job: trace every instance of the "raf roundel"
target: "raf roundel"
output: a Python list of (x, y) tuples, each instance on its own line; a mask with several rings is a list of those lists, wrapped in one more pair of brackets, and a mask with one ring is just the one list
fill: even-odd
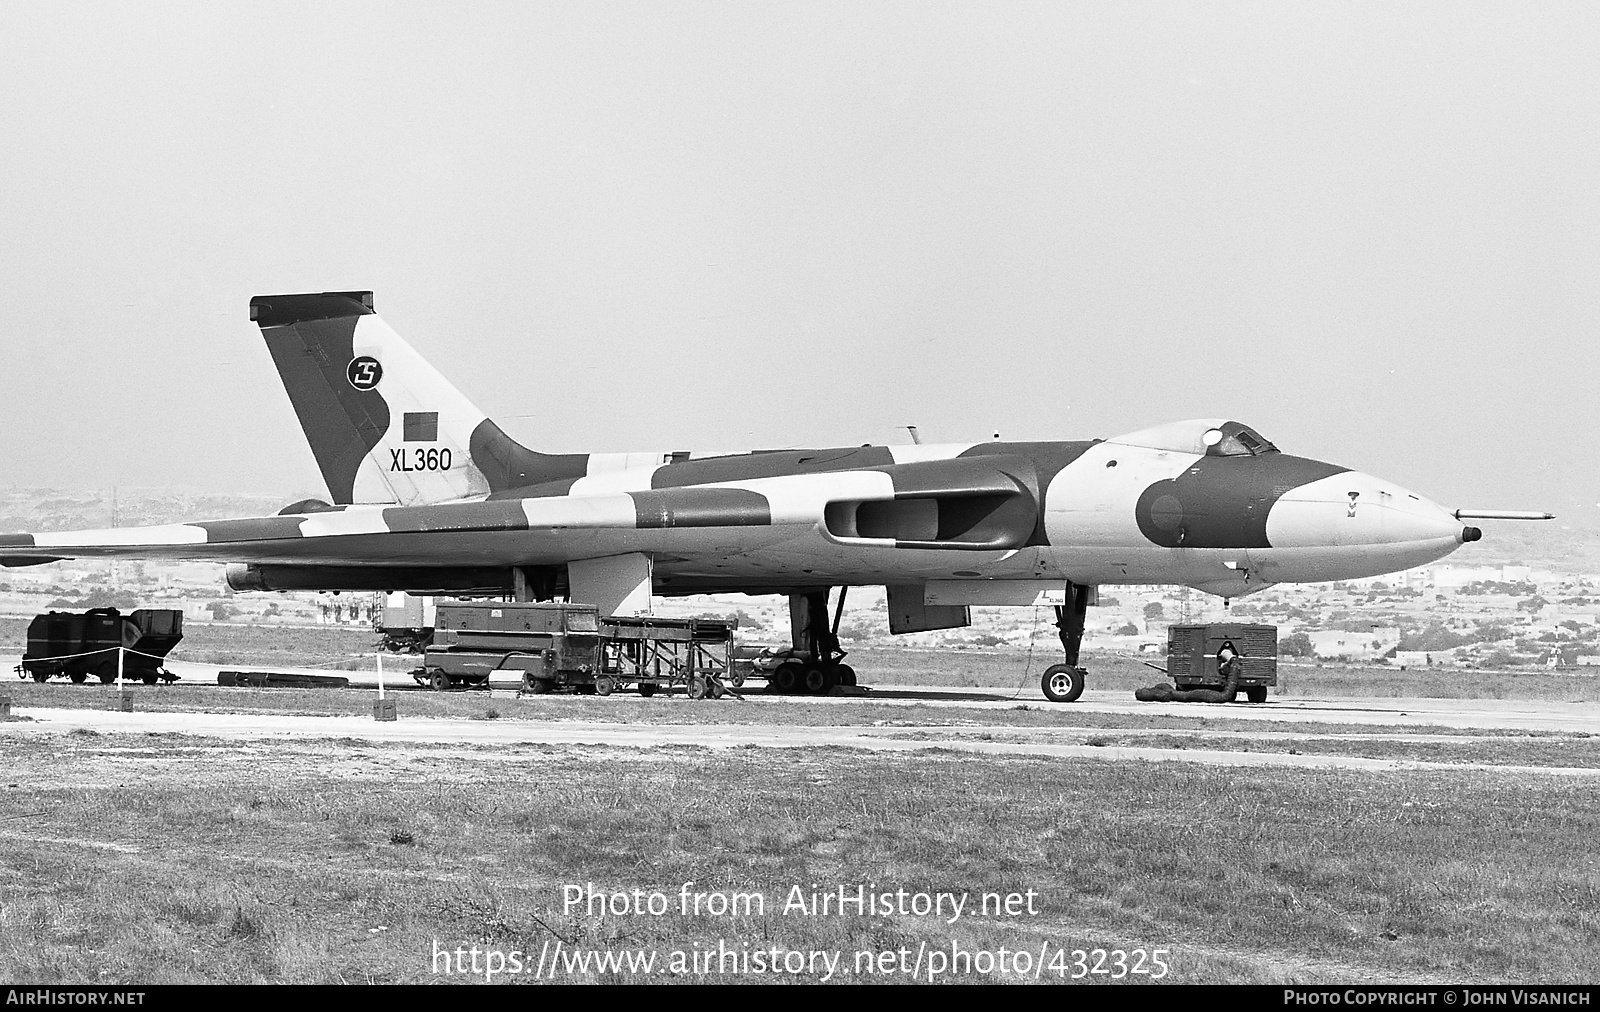
[(347, 378), (351, 386), (357, 390), (366, 391), (375, 388), (382, 378), (382, 367), (378, 360), (370, 356), (360, 356), (351, 360), (347, 368)]

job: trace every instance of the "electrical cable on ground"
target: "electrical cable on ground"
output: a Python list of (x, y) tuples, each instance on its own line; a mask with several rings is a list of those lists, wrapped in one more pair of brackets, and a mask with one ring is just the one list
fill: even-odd
[(1030, 677), (1039, 615), (1039, 606), (1035, 605), (1033, 609), (1033, 622), (1030, 630), (1028, 654), (1022, 678), (1018, 686), (1010, 700), (1013, 701), (1019, 698)]

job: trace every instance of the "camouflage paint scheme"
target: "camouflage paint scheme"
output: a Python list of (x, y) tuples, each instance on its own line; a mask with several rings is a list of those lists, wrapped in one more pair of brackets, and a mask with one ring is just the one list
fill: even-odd
[(1107, 440), (847, 447), (703, 455), (679, 450), (615, 454), (544, 454), (518, 445), (373, 313), (371, 292), (260, 296), (250, 303), (333, 500), (304, 500), (276, 516), (96, 531), (0, 536), (0, 564), (21, 566), (66, 557), (186, 558), (250, 564), (254, 573), (298, 574), (296, 585), (351, 590), (380, 570), (388, 589), (435, 590), (508, 580), (513, 567), (558, 574), (570, 563), (638, 554), (651, 560), (655, 592), (791, 592), (831, 586), (1015, 581), (1022, 590), (1053, 584), (1182, 584), (1231, 598), (1273, 583), (1359, 578), (1411, 568), (1441, 558), (1478, 535), (1442, 507), (1375, 476), (1283, 453), (1249, 427), (1223, 418), (1170, 423)]

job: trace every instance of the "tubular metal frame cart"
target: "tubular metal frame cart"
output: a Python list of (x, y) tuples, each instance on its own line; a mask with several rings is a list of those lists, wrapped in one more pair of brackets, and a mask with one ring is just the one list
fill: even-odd
[(558, 603), (438, 604), (434, 641), (424, 652), (423, 665), (411, 673), (419, 684), (436, 689), (486, 685), (496, 672), (520, 671), (523, 691), (533, 694), (561, 691), (605, 695), (630, 686), (647, 698), (665, 687), (682, 686), (691, 698), (718, 697), (730, 692), (731, 652), (735, 622), (719, 619), (642, 616), (600, 617), (595, 606)]
[(690, 698), (720, 697), (737, 687), (732, 677), (731, 651), (735, 621), (699, 618), (677, 619), (648, 616), (615, 616), (600, 621), (602, 644), (602, 678), (614, 679), (614, 687), (634, 685), (643, 696), (653, 695), (660, 688), (683, 684)]

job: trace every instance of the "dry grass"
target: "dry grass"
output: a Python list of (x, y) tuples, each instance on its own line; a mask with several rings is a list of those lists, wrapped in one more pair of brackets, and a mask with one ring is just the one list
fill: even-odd
[(1290, 697), (1390, 697), (1472, 699), (1529, 699), (1574, 702), (1600, 702), (1600, 673), (1557, 673), (1538, 669), (1497, 671), (1437, 668), (1400, 671), (1396, 669), (1329, 664), (1325, 665), (1296, 664), (1280, 666), (1280, 694)]
[[(823, 726), (977, 726), (1138, 730), (1284, 732), (1302, 735), (1362, 733), (1459, 734), (1459, 729), (1433, 725), (1390, 725), (1268, 720), (1228, 716), (1229, 706), (1196, 706), (1192, 714), (1099, 712), (1081, 708), (1021, 702), (1001, 708), (876, 702), (869, 698), (822, 701), (755, 694), (743, 701), (732, 699), (693, 701), (678, 693), (661, 694), (647, 701), (627, 693), (613, 697), (491, 695), (482, 691), (439, 693), (410, 689), (394, 693), (400, 714), (407, 718), (604, 722), (642, 724), (761, 724)], [(375, 691), (359, 689), (269, 689), (182, 684), (131, 687), (140, 710), (316, 716), (370, 716)], [(114, 685), (42, 683), (13, 682), (3, 688), (15, 708), (115, 709), (118, 704)], [(1482, 736), (1535, 737), (1546, 732), (1507, 729), (1474, 731)]]
[[(1489, 671), (1443, 668), (1405, 670), (1340, 663), (1280, 662), (1278, 695), (1290, 697), (1391, 697), (1600, 701), (1600, 674), (1560, 674), (1542, 670)], [(852, 651), (847, 661), (863, 674), (863, 684), (980, 687), (1035, 692), (1044, 669), (1060, 660), (1058, 653), (1040, 650), (1033, 653), (992, 650), (906, 650), (862, 647)], [(1163, 673), (1128, 655), (1085, 650), (1082, 662), (1089, 672), (1087, 683), (1090, 688), (1129, 691), (1168, 680)], [(1146, 659), (1164, 666), (1163, 656)]]
[[(1357, 738), (1342, 737), (1336, 729), (1313, 726), (1284, 733), (1221, 736), (1202, 733), (1193, 734), (1086, 732), (1081, 729), (1045, 735), (1010, 733), (1003, 731), (911, 731), (893, 737), (922, 741), (969, 740), (1023, 743), (1079, 744), (1154, 749), (1175, 749), (1354, 757), (1386, 760), (1527, 767), (1600, 769), (1600, 738), (1581, 732), (1571, 734), (1514, 732), (1493, 734), (1464, 733), (1454, 729), (1438, 729), (1435, 737), (1468, 737), (1472, 740), (1412, 741), (1417, 729), (1406, 728), (1402, 739), (1374, 738), (1372, 728), (1360, 728)], [(1309, 729), (1319, 737), (1304, 736)]]
[[(0, 796), (0, 828), (9, 857), (0, 890), (0, 977), (17, 982), (247, 982), (430, 981), (432, 942), (538, 950), (545, 942), (664, 950), (737, 945), (854, 951), (959, 943), (968, 948), (1170, 946), (1173, 982), (1356, 980), (1590, 981), (1600, 974), (1600, 870), (1593, 855), (1600, 790), (1574, 781), (1474, 773), (1342, 774), (1325, 771), (1175, 768), (1165, 765), (756, 749), (730, 751), (529, 748), (487, 765), (405, 748), (348, 748), (342, 759), (313, 744), (234, 745), (191, 738), (104, 736), (6, 741), (15, 774)], [(932, 917), (820, 918), (776, 914), (789, 888), (814, 884), (974, 892), (1038, 890), (1040, 916), (945, 923)], [(763, 892), (770, 904), (765, 917), (591, 916), (562, 909), (564, 884), (677, 892), (689, 880), (699, 888)], [(148, 749), (130, 766), (126, 748)]]

